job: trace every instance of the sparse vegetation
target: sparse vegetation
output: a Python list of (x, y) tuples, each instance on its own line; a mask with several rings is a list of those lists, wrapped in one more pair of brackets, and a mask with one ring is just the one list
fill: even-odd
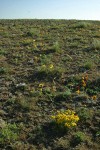
[[(99, 56), (100, 54), (100, 43), (99, 39), (100, 21), (55, 20), (37, 20), (0, 20), (0, 71), (0, 149), (11, 150), (23, 149), (30, 150), (71, 150), (75, 149), (84, 150), (99, 150), (100, 148), (99, 142), (100, 138), (100, 101), (99, 103), (100, 95), (100, 60)], [(52, 115), (54, 119), (50, 119)]]

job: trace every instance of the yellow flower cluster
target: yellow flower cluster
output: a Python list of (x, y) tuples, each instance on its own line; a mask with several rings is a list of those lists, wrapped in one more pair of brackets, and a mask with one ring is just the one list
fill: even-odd
[(52, 118), (57, 124), (62, 125), (65, 127), (70, 128), (76, 126), (78, 121), (79, 121), (79, 119), (78, 115), (75, 115), (75, 112), (68, 109), (69, 110), (67, 110), (64, 112), (62, 112), (58, 111), (57, 115), (53, 116), (51, 116)]
[(45, 64), (41, 66), (41, 70), (42, 69), (46, 70), (44, 69), (50, 70), (54, 68), (54, 66), (55, 65), (51, 64), (48, 66), (46, 66)]
[(87, 82), (88, 78), (88, 77), (87, 73), (83, 78), (82, 76), (82, 86), (85, 87), (86, 87)]
[(80, 90), (79, 89), (75, 92), (78, 94), (80, 94)]
[(44, 86), (44, 83), (40, 83), (39, 86), (41, 88), (45, 87)]
[(52, 69), (53, 69), (54, 65), (53, 67), (53, 64), (50, 64), (49, 68)]
[(85, 87), (86, 87), (86, 81), (85, 83), (84, 79), (82, 79), (82, 86)]
[(40, 83), (39, 86), (38, 86), (40, 91), (42, 92), (44, 85), (44, 83)]

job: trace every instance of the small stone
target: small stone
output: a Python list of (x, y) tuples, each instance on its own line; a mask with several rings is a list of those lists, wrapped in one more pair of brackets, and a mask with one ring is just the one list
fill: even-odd
[(25, 87), (27, 85), (24, 83), (20, 83), (15, 85), (17, 86), (15, 87)]
[(34, 60), (32, 58), (29, 62), (28, 60), (28, 64), (33, 64), (34, 62)]

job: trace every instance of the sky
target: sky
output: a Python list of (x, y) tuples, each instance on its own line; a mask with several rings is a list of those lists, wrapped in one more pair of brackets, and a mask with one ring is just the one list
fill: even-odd
[(71, 19), (88, 20), (100, 20), (100, 0), (0, 0), (0, 19)]

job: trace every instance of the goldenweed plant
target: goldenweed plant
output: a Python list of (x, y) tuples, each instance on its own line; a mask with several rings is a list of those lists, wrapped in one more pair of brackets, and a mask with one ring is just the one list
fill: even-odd
[(74, 111), (67, 109), (69, 110), (63, 111), (65, 112), (58, 111), (56, 115), (52, 116), (51, 116), (54, 122), (58, 125), (62, 127), (69, 128), (71, 128), (77, 126), (77, 122), (79, 121), (79, 116), (77, 115), (76, 114)]

